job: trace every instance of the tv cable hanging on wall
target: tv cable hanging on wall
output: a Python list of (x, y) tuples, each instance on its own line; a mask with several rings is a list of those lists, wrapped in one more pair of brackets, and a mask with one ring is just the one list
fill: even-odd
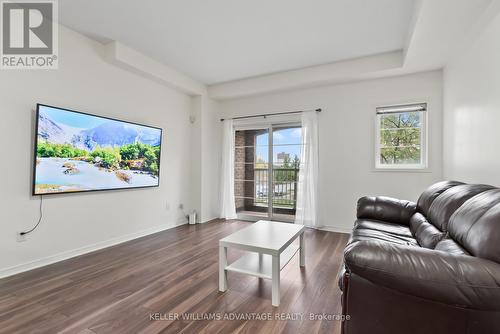
[(37, 223), (31, 229), (18, 233), (22, 236), (24, 236), (34, 231), (40, 224), (42, 220), (43, 216), (43, 205), (42, 207), (43, 201), (43, 195), (40, 195), (39, 213), (39, 217)]

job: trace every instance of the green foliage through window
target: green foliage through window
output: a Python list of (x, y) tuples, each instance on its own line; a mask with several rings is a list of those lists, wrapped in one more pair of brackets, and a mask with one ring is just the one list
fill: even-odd
[(382, 165), (417, 165), (422, 163), (422, 149), (421, 145), (422, 127), (422, 121), (423, 112), (418, 111), (407, 112), (380, 114), (378, 117), (380, 134), (379, 151), (379, 163)]

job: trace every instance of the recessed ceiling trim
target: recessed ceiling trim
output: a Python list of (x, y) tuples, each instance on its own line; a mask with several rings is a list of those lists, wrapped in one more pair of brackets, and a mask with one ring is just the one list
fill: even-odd
[(206, 86), (200, 83), (172, 68), (156, 61), (129, 47), (116, 41), (112, 41), (104, 46), (105, 53), (105, 58), (110, 62), (120, 67), (146, 77), (192, 96), (202, 95), (206, 95)]
[(208, 93), (210, 98), (217, 100), (231, 99), (261, 94), (266, 93), (270, 93), (294, 89), (313, 87), (322, 85), (335, 84), (358, 80), (370, 79), (392, 73), (396, 70), (401, 70), (403, 63), (403, 50), (397, 51), (328, 64), (263, 76), (208, 86)]

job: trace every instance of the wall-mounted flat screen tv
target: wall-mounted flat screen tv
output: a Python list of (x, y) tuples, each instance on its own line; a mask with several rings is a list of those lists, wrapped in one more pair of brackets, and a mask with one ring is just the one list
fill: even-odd
[(37, 104), (36, 123), (33, 195), (95, 191), (132, 188), (155, 187), (159, 186), (160, 161), (162, 130), (158, 128), (45, 105)]

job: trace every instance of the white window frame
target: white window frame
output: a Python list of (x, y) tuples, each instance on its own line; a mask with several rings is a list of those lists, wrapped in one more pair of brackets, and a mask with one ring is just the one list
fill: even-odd
[[(428, 167), (428, 140), (427, 136), (428, 132), (428, 128), (427, 103), (412, 103), (414, 104), (395, 105), (376, 108), (375, 127), (375, 170), (403, 171), (406, 170), (412, 171), (413, 170), (426, 170)], [(380, 161), (380, 135), (381, 131), (380, 124), (381, 115), (392, 113), (414, 112), (416, 111), (422, 112), (421, 123), (420, 148), (421, 159), (419, 164), (382, 164)]]

